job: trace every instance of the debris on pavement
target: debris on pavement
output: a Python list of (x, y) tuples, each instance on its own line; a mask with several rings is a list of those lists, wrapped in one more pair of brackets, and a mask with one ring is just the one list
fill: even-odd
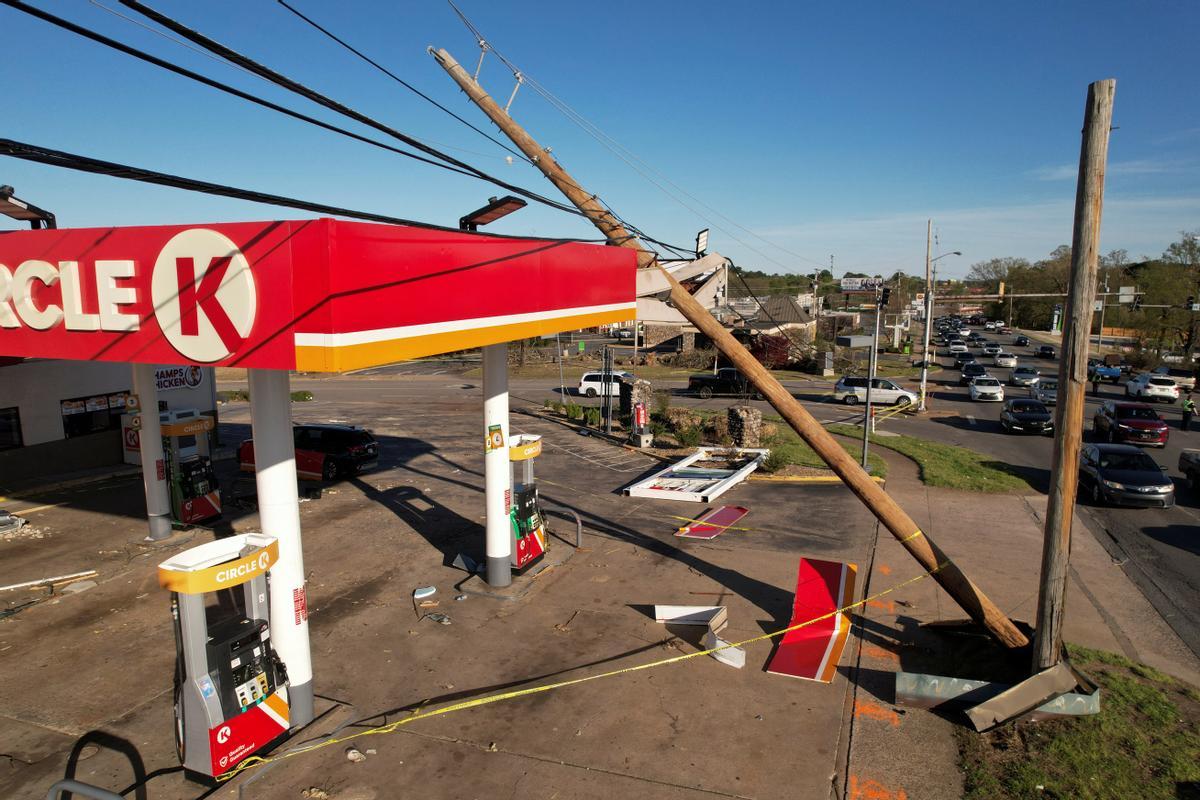
[(14, 515), (6, 510), (0, 509), (0, 534), (10, 533), (19, 530), (26, 525), (28, 521), (25, 518)]
[(327, 791), (321, 788), (313, 786), (303, 790), (301, 796), (310, 800), (329, 800), (331, 797)]
[(44, 578), (0, 587), (0, 592), (21, 589), (37, 588), (42, 587), (52, 588), (57, 585), (69, 583), (94, 577), (99, 573), (95, 570), (85, 570), (85, 571), (63, 575)]
[(442, 613), (434, 612), (426, 614), (423, 618), (427, 618), (442, 625), (448, 625), (452, 624), (452, 619), (447, 615)]
[(355, 747), (351, 746), (345, 750), (345, 755), (348, 761), (355, 763), (359, 763), (366, 760), (367, 756)]
[(699, 447), (694, 453), (647, 478), (624, 488), (623, 492), (626, 496), (708, 503), (743, 481), (765, 461), (770, 452), (766, 449)]
[(731, 528), (733, 524), (749, 513), (749, 509), (741, 506), (722, 506), (706, 512), (678, 529), (674, 536), (685, 538), (710, 540), (719, 536)]
[(719, 662), (740, 669), (745, 666), (745, 652), (743, 648), (729, 647), (730, 643), (720, 638), (718, 634), (728, 625), (727, 609), (723, 606), (691, 606), (655, 605), (656, 622), (669, 624), (704, 625), (707, 629), (702, 640), (703, 649), (715, 651), (708, 654)]
[(856, 565), (840, 562), (800, 558), (792, 615), (788, 627), (767, 667), (767, 672), (826, 683), (832, 680), (845, 645), (850, 625), (850, 617), (846, 609), (854, 597)]

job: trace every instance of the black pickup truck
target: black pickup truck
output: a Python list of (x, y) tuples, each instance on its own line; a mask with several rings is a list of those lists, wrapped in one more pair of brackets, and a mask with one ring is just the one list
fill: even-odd
[(689, 376), (688, 385), (688, 392), (705, 399), (718, 395), (748, 396), (761, 400), (761, 396), (750, 381), (735, 368), (720, 368), (715, 374), (699, 374)]

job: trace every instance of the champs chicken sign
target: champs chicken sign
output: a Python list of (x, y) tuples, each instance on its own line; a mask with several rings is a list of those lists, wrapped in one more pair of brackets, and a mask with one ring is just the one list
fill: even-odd
[(635, 318), (633, 250), (547, 240), (514, 239), (448, 231), (324, 220), (206, 225), (0, 232), (0, 355), (187, 365), (338, 371)]

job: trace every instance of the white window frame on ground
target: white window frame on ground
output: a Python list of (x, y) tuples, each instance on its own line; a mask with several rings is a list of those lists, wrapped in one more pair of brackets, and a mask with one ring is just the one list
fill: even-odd
[[(624, 489), (623, 493), (627, 496), (709, 503), (745, 479), (765, 461), (770, 451), (765, 449), (700, 447), (693, 454), (657, 473)], [(696, 462), (719, 458), (746, 462), (734, 469), (701, 469), (690, 466)]]

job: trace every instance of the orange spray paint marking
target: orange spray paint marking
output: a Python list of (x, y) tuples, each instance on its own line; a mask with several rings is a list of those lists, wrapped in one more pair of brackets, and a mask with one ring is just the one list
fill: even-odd
[(907, 795), (903, 789), (893, 790), (874, 780), (861, 780), (855, 775), (850, 775), (849, 800), (907, 800)]
[(895, 606), (893, 601), (889, 600), (885, 601), (877, 600), (870, 600), (865, 604), (869, 607), (878, 609), (888, 614), (895, 614)]
[(887, 648), (864, 643), (862, 653), (868, 657), (884, 660), (898, 664), (901, 661), (899, 655), (894, 651)]
[(887, 722), (893, 727), (899, 727), (900, 723), (899, 715), (894, 711), (877, 704), (866, 701), (856, 700), (854, 710), (854, 718), (863, 717)]
[(886, 565), (880, 564), (878, 567), (878, 571), (885, 576), (890, 575), (892, 571), (890, 567)]

